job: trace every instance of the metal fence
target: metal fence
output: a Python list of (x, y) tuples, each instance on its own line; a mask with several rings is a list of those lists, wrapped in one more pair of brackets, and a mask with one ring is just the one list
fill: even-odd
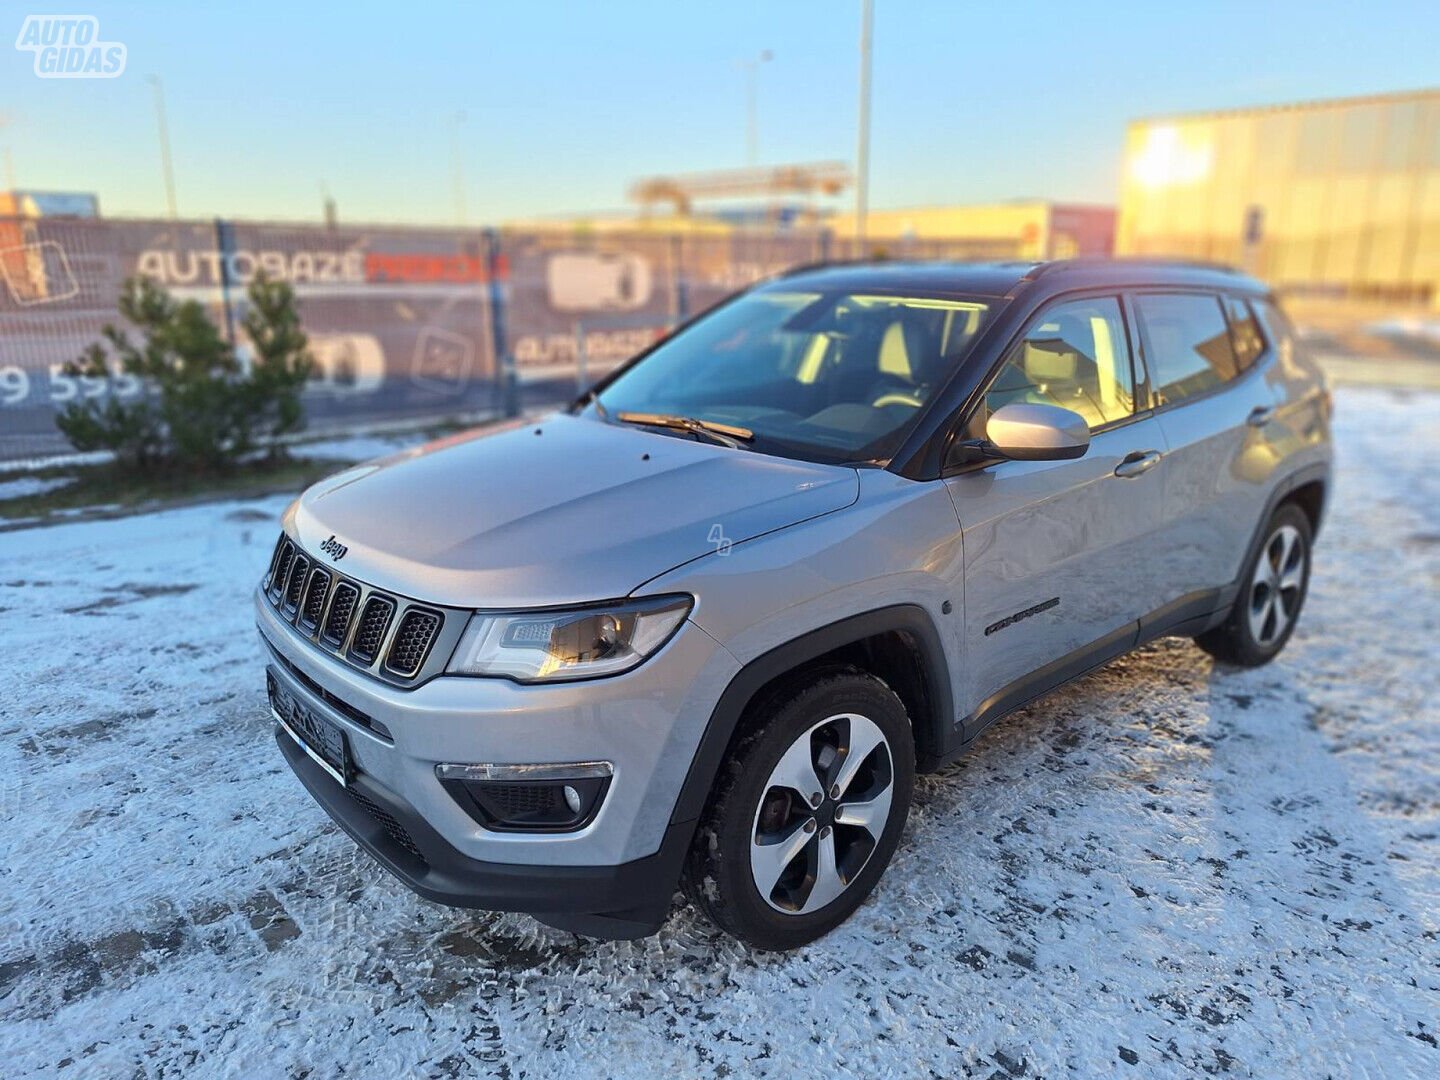
[[(56, 411), (79, 397), (143, 393), (133, 379), (77, 380), (63, 373), (108, 323), (121, 323), (115, 305), (124, 279), (147, 274), (174, 294), (202, 302), (245, 358), (249, 349), (242, 330), (246, 285), (258, 273), (293, 284), (318, 370), (304, 397), (311, 431), (338, 431), (386, 423), (503, 412), (525, 405), (559, 401), (638, 351), (675, 323), (759, 278), (795, 264), (849, 255), (851, 245), (823, 231), (696, 233), (475, 230), (356, 226), (329, 227), (219, 221), (39, 219), (0, 218), (0, 461), (37, 460), (70, 449), (53, 424)], [(1012, 252), (967, 244), (903, 243), (892, 255), (1007, 258)]]

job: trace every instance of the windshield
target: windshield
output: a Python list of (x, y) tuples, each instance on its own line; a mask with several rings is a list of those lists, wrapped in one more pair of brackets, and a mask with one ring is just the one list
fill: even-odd
[(991, 312), (987, 302), (971, 299), (776, 290), (748, 292), (667, 341), (597, 395), (606, 416), (629, 413), (661, 414), (744, 428), (753, 434), (753, 449), (822, 461), (871, 461), (890, 457), (924, 404), (947, 379)]

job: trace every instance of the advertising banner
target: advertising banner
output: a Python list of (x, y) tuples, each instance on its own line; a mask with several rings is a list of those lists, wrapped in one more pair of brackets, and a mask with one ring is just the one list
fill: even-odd
[(304, 398), (311, 429), (330, 430), (384, 421), (471, 414), (495, 407), (495, 354), (491, 319), (491, 273), (484, 234), (441, 230), (303, 227), (226, 222), (92, 221), (41, 218), (0, 220), (0, 460), (40, 456), (68, 449), (53, 425), (54, 412), (79, 396), (139, 393), (131, 379), (75, 380), (62, 370), (99, 336), (107, 322), (125, 327), (115, 307), (122, 283), (133, 274), (149, 276), (177, 298), (198, 300), (234, 343), (243, 363), (250, 353), (243, 329), (247, 286), (258, 273), (293, 285), (317, 370)]
[(501, 412), (512, 401), (527, 407), (564, 402), (688, 318), (769, 274), (843, 254), (825, 230), (739, 230), (711, 233), (646, 230), (477, 230), (343, 225), (336, 227), (218, 221), (121, 220), (0, 216), (0, 461), (31, 461), (70, 451), (54, 424), (55, 412), (78, 398), (141, 393), (140, 385), (116, 370), (109, 379), (76, 379), (63, 372), (111, 324), (123, 325), (115, 305), (126, 278), (147, 275), (175, 296), (200, 302), (233, 343), (243, 363), (250, 353), (243, 329), (247, 286), (258, 273), (293, 285), (317, 368), (303, 400), (313, 432), (345, 431), (381, 423), (443, 419)]

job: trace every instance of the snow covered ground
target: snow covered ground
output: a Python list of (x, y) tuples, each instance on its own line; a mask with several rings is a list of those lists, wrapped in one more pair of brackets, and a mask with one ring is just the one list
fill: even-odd
[(1440, 598), (1440, 396), (1341, 390), (1338, 494), (1320, 545), (1309, 607), (1286, 654), (1255, 672), (1219, 670), (1189, 642), (1167, 640), (1114, 664), (998, 725), (962, 764), (920, 783), (906, 841), (872, 900), (841, 930), (795, 955), (751, 954), (681, 907), (655, 939), (601, 944), (544, 928), (527, 918), (459, 912), (422, 902), (378, 870), (328, 821), (289, 773), (272, 742), (248, 594), (268, 555), (284, 500), (217, 504), (143, 517), (0, 534), (0, 816), (0, 1072), (7, 1076), (451, 1076), (490, 1072), (510, 1077), (1166, 1075), (1185, 1072), (1302, 1076), (1440, 1076)]

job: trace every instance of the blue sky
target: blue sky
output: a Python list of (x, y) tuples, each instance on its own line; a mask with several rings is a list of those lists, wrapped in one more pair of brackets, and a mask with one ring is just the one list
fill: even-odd
[[(745, 83), (736, 61), (770, 48), (775, 59), (760, 71), (759, 130), (761, 162), (854, 158), (859, 0), (707, 3), (305, 4), (103, 4), (68, 1), (54, 10), (97, 15), (102, 38), (127, 44), (128, 70), (114, 80), (41, 80), (32, 75), (31, 55), (10, 48), (26, 15), (47, 10), (30, 1), (0, 4), (0, 146), (9, 146), (20, 188), (98, 191), (107, 215), (158, 214), (165, 203), (148, 73), (165, 79), (181, 215), (317, 218), (323, 180), (347, 219), (445, 223), (452, 218), (450, 137), (454, 114), (463, 110), (463, 160), (470, 222), (623, 207), (627, 181), (644, 174), (744, 165)], [(1408, 89), (1440, 83), (1440, 3), (952, 3), (875, 0), (872, 207), (1033, 197), (1109, 202), (1116, 198), (1124, 124), (1135, 116)]]

